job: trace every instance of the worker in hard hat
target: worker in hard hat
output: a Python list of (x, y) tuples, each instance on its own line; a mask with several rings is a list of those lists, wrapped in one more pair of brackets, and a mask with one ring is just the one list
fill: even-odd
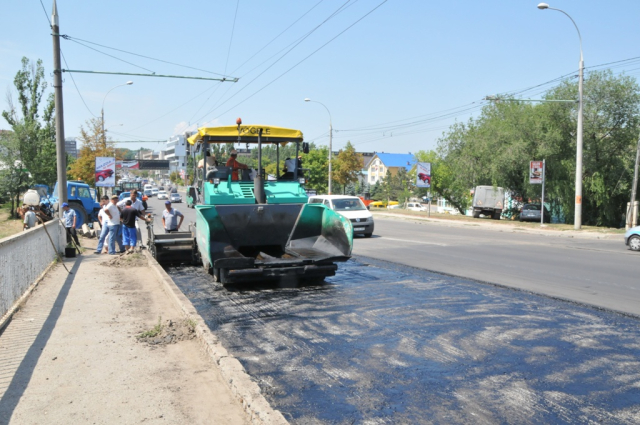
[(238, 171), (237, 170), (241, 169), (245, 170), (249, 167), (245, 164), (240, 163), (236, 160), (237, 156), (237, 152), (235, 149), (230, 152), (230, 157), (227, 162), (225, 166), (232, 167), (232, 180), (234, 181), (238, 181), (239, 179)]

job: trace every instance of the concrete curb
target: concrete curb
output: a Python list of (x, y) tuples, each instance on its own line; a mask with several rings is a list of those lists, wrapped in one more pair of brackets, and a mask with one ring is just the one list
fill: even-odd
[(288, 424), (281, 412), (272, 408), (262, 394), (259, 387), (246, 372), (240, 362), (227, 352), (215, 336), (209, 330), (204, 320), (187, 297), (183, 294), (170, 277), (146, 249), (143, 254), (148, 258), (148, 263), (163, 283), (163, 288), (183, 313), (186, 318), (196, 321), (196, 334), (206, 353), (218, 367), (234, 396), (240, 401), (252, 424), (261, 425), (273, 425)]

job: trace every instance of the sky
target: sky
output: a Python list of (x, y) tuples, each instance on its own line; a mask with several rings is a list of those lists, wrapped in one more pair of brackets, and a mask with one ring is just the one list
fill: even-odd
[[(518, 92), (525, 98), (533, 98), (559, 82), (534, 87), (559, 77), (576, 78), (579, 59), (578, 33), (568, 17), (557, 11), (537, 9), (537, 0), (333, 0), (119, 1), (58, 0), (60, 31), (72, 39), (62, 39), (63, 69), (219, 78), (223, 75), (240, 78), (237, 82), (64, 72), (63, 88), (65, 137), (77, 136), (90, 118), (99, 117), (103, 102), (107, 134), (119, 147), (161, 149), (168, 138), (203, 125), (234, 125), (239, 116), (245, 124), (270, 125), (301, 129), (307, 140), (323, 146), (329, 143), (329, 122), (333, 123), (333, 150), (339, 150), (349, 141), (361, 152), (407, 153), (436, 148), (438, 140), (451, 124), (477, 117), (487, 95)], [(610, 61), (613, 73), (640, 76), (640, 33), (637, 29), (640, 1), (555, 0), (549, 6), (563, 10), (573, 18), (582, 34), (585, 66), (603, 70)], [(13, 78), (21, 66), (21, 58), (42, 59), (50, 91), (53, 84), (52, 38), (48, 20), (51, 16), (52, 0), (1, 0), (0, 19), (0, 89), (16, 98)], [(0, 110), (7, 110), (6, 96), (0, 96)], [(10, 127), (0, 116), (0, 130)], [(134, 84), (116, 87), (131, 80)], [(306, 97), (321, 104), (303, 101)]]

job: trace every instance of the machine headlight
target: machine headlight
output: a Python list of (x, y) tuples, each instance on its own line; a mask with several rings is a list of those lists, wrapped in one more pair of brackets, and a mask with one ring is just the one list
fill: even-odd
[(305, 184), (306, 182), (305, 178), (299, 178), (299, 183), (301, 184)]
[(220, 178), (214, 178), (213, 181), (214, 184), (217, 185), (220, 183)]

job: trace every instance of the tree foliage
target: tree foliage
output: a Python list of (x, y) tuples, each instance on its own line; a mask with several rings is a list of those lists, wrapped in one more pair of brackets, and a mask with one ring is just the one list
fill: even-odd
[[(577, 103), (550, 102), (537, 105), (517, 101), (495, 103), (484, 107), (480, 116), (465, 123), (455, 123), (439, 141), (437, 154), (432, 167), (434, 189), (459, 208), (464, 206), (465, 193), (477, 185), (492, 185), (504, 187), (517, 199), (524, 201), (539, 200), (541, 193), (541, 185), (529, 185), (528, 168), (530, 160), (546, 160), (546, 189), (545, 199), (549, 200), (555, 213), (572, 222), (574, 210)], [(640, 98), (635, 80), (625, 76), (613, 76), (610, 71), (589, 73), (584, 86), (583, 224), (618, 226), (624, 213), (632, 177), (634, 156), (639, 127), (638, 115)], [(564, 83), (546, 93), (546, 99), (577, 99), (577, 81)]]
[(22, 70), (17, 72), (14, 81), (18, 99), (18, 107), (14, 103), (11, 94), (7, 95), (8, 110), (3, 111), (2, 115), (12, 128), (13, 136), (9, 139), (13, 149), (17, 150), (22, 167), (29, 172), (30, 178), (27, 184), (40, 183), (51, 185), (56, 181), (57, 174), (54, 111), (54, 99), (52, 93), (48, 95), (45, 105), (41, 105), (47, 88), (42, 61), (38, 60), (34, 65), (27, 57), (22, 57)]
[(328, 187), (328, 157), (329, 151), (327, 146), (320, 146), (316, 147), (312, 142), (310, 151), (308, 154), (304, 154), (302, 158), (302, 167), (310, 170), (305, 176), (307, 177), (307, 187), (316, 190), (318, 194), (327, 193)]
[[(350, 184), (354, 184), (358, 179), (363, 167), (363, 159), (361, 154), (357, 153), (353, 145), (348, 141), (345, 147), (339, 151), (338, 155), (332, 162), (332, 179), (343, 187), (343, 193), (346, 193), (346, 187)], [(352, 191), (355, 192), (355, 186)]]
[(91, 186), (95, 183), (95, 161), (96, 157), (113, 157), (115, 149), (113, 142), (108, 139), (103, 139), (102, 123), (100, 118), (94, 118), (86, 121), (87, 128), (81, 125), (79, 141), (82, 143), (78, 153), (78, 158), (69, 168), (69, 178), (82, 180)]

